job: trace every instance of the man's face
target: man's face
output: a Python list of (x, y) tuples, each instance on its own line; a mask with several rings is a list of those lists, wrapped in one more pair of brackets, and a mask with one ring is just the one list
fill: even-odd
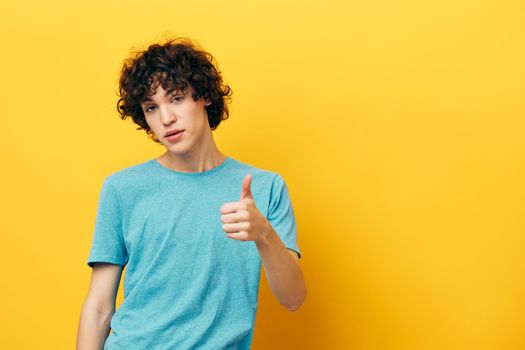
[[(205, 133), (210, 132), (210, 128), (207, 113), (205, 107), (211, 103), (201, 98), (196, 101), (193, 100), (192, 95), (194, 91), (189, 83), (186, 91), (174, 90), (168, 94), (159, 83), (154, 94), (147, 100), (141, 103), (141, 106), (147, 123), (158, 140), (167, 147), (168, 150), (175, 154), (186, 154), (189, 152), (193, 152), (203, 143), (199, 142), (204, 139)], [(176, 129), (183, 131), (174, 138), (167, 138), (166, 133)]]

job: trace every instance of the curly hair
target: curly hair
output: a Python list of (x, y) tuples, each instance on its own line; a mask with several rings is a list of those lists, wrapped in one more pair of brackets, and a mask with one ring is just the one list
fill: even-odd
[(160, 83), (165, 90), (179, 89), (184, 91), (189, 83), (195, 92), (191, 96), (196, 102), (200, 97), (212, 102), (206, 108), (210, 129), (215, 130), (221, 122), (229, 117), (228, 105), (231, 101), (232, 89), (227, 85), (223, 83), (221, 73), (213, 64), (214, 57), (187, 38), (179, 37), (177, 38), (169, 39), (163, 44), (158, 43), (152, 44), (144, 51), (136, 51), (124, 61), (119, 81), (119, 99), (117, 103), (117, 109), (122, 120), (131, 117), (134, 123), (139, 126), (137, 130), (145, 130), (149, 138), (156, 142), (161, 143), (155, 136), (147, 123), (140, 103), (153, 94)]

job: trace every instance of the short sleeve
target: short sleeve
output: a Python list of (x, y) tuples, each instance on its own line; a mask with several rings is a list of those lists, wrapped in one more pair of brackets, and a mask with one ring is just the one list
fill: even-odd
[(103, 262), (116, 264), (124, 266), (127, 262), (128, 256), (123, 238), (122, 225), (122, 214), (118, 194), (113, 186), (108, 181), (107, 177), (103, 183), (99, 198), (95, 226), (90, 253), (87, 262), (88, 266), (93, 267), (93, 262)]
[(270, 196), (268, 212), (268, 220), (287, 248), (297, 252), (299, 258), (301, 258), (301, 253), (297, 244), (297, 233), (295, 217), (288, 189), (286, 184), (282, 177), (277, 173), (273, 181)]

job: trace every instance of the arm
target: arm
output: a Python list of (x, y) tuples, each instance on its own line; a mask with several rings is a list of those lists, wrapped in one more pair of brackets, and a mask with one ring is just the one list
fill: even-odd
[(298, 260), (297, 253), (286, 248), (268, 221), (267, 229), (255, 242), (262, 261), (270, 288), (281, 304), (291, 311), (296, 311), (303, 303), (307, 294), (307, 290), (304, 278)]
[(115, 311), (115, 302), (123, 267), (119, 265), (106, 263), (94, 263), (89, 290), (82, 308), (78, 329), (76, 350), (101, 350), (109, 333), (110, 327), (110, 321)]
[(257, 209), (251, 193), (251, 175), (247, 175), (243, 180), (240, 201), (227, 203), (221, 206), (223, 228), (228, 238), (244, 241), (254, 241), (262, 260), (270, 287), (282, 306), (291, 311), (297, 310), (305, 300), (307, 292), (304, 278), (298, 260), (296, 252), (287, 249), (268, 219)]

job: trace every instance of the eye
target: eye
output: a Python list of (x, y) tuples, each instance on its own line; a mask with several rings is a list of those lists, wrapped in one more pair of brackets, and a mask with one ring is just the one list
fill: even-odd
[(175, 96), (172, 102), (175, 101), (179, 102), (183, 100), (185, 96), (183, 95), (177, 95), (179, 96)]
[(154, 106), (149, 106), (145, 108), (145, 112), (151, 112), (151, 108), (154, 108)]

